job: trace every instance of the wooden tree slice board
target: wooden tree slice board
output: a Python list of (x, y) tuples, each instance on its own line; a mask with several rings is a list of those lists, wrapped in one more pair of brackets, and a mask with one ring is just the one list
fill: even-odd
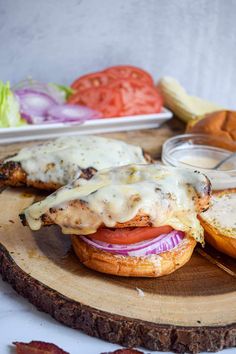
[[(195, 252), (189, 263), (171, 275), (157, 279), (125, 278), (101, 274), (86, 268), (79, 263), (72, 250), (69, 237), (61, 234), (59, 228), (53, 227), (44, 228), (37, 232), (33, 232), (28, 228), (21, 225), (18, 214), (38, 197), (33, 191), (9, 188), (0, 193), (0, 270), (4, 279), (10, 283), (18, 293), (24, 296), (39, 309), (48, 313), (57, 320), (70, 327), (82, 330), (90, 335), (127, 346), (141, 346), (153, 350), (157, 350), (181, 352), (217, 351), (225, 347), (236, 347), (236, 279), (218, 268)], [(236, 272), (236, 265), (233, 259), (225, 258), (230, 269)], [(138, 288), (142, 290), (144, 296), (140, 296)]]

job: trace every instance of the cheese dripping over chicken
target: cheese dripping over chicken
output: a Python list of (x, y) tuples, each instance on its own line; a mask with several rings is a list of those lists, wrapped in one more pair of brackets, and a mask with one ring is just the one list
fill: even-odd
[(62, 185), (69, 183), (80, 176), (82, 169), (92, 168), (98, 170), (116, 166), (120, 166), (132, 163), (147, 163), (141, 148), (118, 140), (94, 136), (77, 136), (72, 137), (64, 137), (48, 142), (21, 149), (18, 154), (4, 161), (12, 161), (19, 162), (31, 181), (53, 182)]
[[(203, 230), (197, 218), (197, 214), (208, 207), (210, 188), (209, 180), (203, 174), (189, 170), (161, 166), (154, 163), (154, 165), (131, 165), (99, 171), (89, 180), (81, 178), (66, 186), (61, 188), (45, 199), (30, 206), (24, 211), (25, 219), (32, 230), (37, 230), (42, 226), (44, 217), (48, 215), (57, 224), (62, 227), (62, 233), (84, 235), (96, 232), (100, 225), (111, 228), (115, 227), (117, 223), (125, 223), (138, 215), (148, 215), (150, 220), (150, 226), (156, 227), (164, 225), (169, 225), (175, 229), (186, 232), (198, 241), (203, 243)], [(83, 206), (92, 213), (92, 218), (87, 215)], [(206, 200), (204, 206), (200, 205), (202, 200)], [(78, 210), (76, 205), (81, 206)]]

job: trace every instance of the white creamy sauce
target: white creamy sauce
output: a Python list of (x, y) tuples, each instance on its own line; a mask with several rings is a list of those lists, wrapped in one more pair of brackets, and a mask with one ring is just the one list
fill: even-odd
[(80, 136), (78, 137), (62, 137), (50, 142), (37, 145), (30, 147), (24, 148), (15, 156), (5, 161), (13, 161), (20, 162), (22, 167), (27, 174), (29, 179), (33, 181), (39, 180), (45, 182), (52, 182), (64, 185), (79, 177), (81, 173), (81, 169), (92, 167), (99, 170), (115, 166), (120, 166), (132, 163), (146, 163), (141, 147), (130, 145), (122, 141), (93, 136)]
[(231, 152), (218, 148), (205, 147), (201, 147), (193, 146), (195, 147), (182, 148), (178, 148), (174, 151), (173, 156), (178, 162), (177, 166), (187, 168), (196, 169), (201, 172), (208, 176), (212, 184), (212, 190), (218, 190), (232, 188), (236, 188), (236, 159), (231, 159), (223, 164), (218, 170), (214, 170), (214, 167), (221, 161), (229, 156)]
[[(205, 169), (210, 169), (214, 168), (217, 164), (226, 158), (230, 156), (231, 152), (223, 149), (207, 146), (188, 146), (188, 148), (176, 148), (173, 153), (173, 157), (181, 164), (182, 163), (188, 165), (184, 167), (200, 168)], [(228, 171), (235, 168), (235, 161), (232, 159), (223, 164), (220, 170)]]
[[(153, 226), (169, 225), (178, 230), (191, 232), (192, 236), (201, 241), (203, 236), (203, 232), (196, 214), (196, 206), (193, 199), (196, 195), (196, 190), (200, 195), (204, 195), (203, 191), (207, 181), (205, 176), (187, 169), (180, 169), (156, 165), (131, 165), (99, 171), (89, 181), (81, 178), (71, 184), (60, 189), (42, 201), (31, 206), (25, 210), (25, 214), (28, 224), (34, 230), (41, 228), (41, 216), (49, 211), (50, 207), (66, 210), (72, 200), (79, 200), (83, 201), (102, 223), (108, 227), (114, 227), (118, 221), (122, 223), (133, 219), (139, 213), (143, 213), (149, 215)], [(96, 232), (96, 226), (92, 224), (88, 226), (88, 217), (79, 215), (80, 221), (79, 228), (68, 228), (62, 227), (64, 233), (86, 234)]]
[(213, 226), (222, 231), (224, 235), (236, 238), (236, 193), (226, 193), (228, 194), (218, 195), (217, 194), (212, 196), (211, 201), (210, 208), (206, 212), (202, 213), (203, 219), (207, 220), (209, 224), (213, 225)]
[(200, 156), (188, 155), (184, 155), (179, 161), (194, 167), (206, 168), (213, 168), (219, 163), (219, 159), (213, 158), (209, 156), (203, 156), (205, 155)]

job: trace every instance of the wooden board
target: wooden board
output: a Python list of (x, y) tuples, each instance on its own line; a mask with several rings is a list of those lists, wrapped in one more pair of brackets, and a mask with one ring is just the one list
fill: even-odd
[[(14, 287), (18, 293), (24, 296), (38, 308), (50, 314), (59, 321), (73, 328), (79, 329), (91, 335), (126, 346), (142, 346), (152, 350), (170, 350), (181, 353), (188, 351), (195, 353), (202, 351), (215, 351), (223, 348), (236, 346), (236, 279), (207, 261), (196, 252), (189, 263), (171, 275), (157, 279), (123, 278), (101, 274), (86, 268), (79, 263), (72, 250), (69, 237), (61, 234), (58, 228), (50, 227), (34, 232), (21, 225), (18, 216), (19, 212), (34, 201), (37, 192), (21, 189), (6, 189), (0, 195), (0, 270), (4, 279)], [(156, 157), (160, 154), (160, 146), (166, 136), (175, 134), (175, 122), (170, 125), (157, 130), (114, 135), (132, 142), (139, 143)], [(222, 258), (229, 268), (236, 272), (236, 263), (228, 257)], [(15, 151), (20, 145), (5, 147), (1, 154), (7, 155)], [(145, 296), (140, 296), (140, 288)]]

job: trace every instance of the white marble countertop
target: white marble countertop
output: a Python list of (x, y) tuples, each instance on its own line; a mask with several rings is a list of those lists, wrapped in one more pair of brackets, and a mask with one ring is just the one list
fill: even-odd
[[(113, 351), (121, 347), (109, 343), (86, 335), (79, 331), (68, 328), (59, 323), (46, 314), (38, 311), (34, 306), (29, 303), (15, 292), (8, 284), (0, 279), (0, 354), (11, 354), (16, 353), (10, 343), (16, 341), (29, 342), (32, 340), (39, 340), (47, 342), (52, 342), (71, 354), (76, 354), (80, 353), (87, 354), (98, 354), (105, 352)], [(222, 351), (221, 353), (228, 354), (234, 354), (236, 350), (235, 348)], [(145, 353), (150, 353), (150, 351), (145, 351)], [(152, 354), (160, 352), (152, 352)]]

